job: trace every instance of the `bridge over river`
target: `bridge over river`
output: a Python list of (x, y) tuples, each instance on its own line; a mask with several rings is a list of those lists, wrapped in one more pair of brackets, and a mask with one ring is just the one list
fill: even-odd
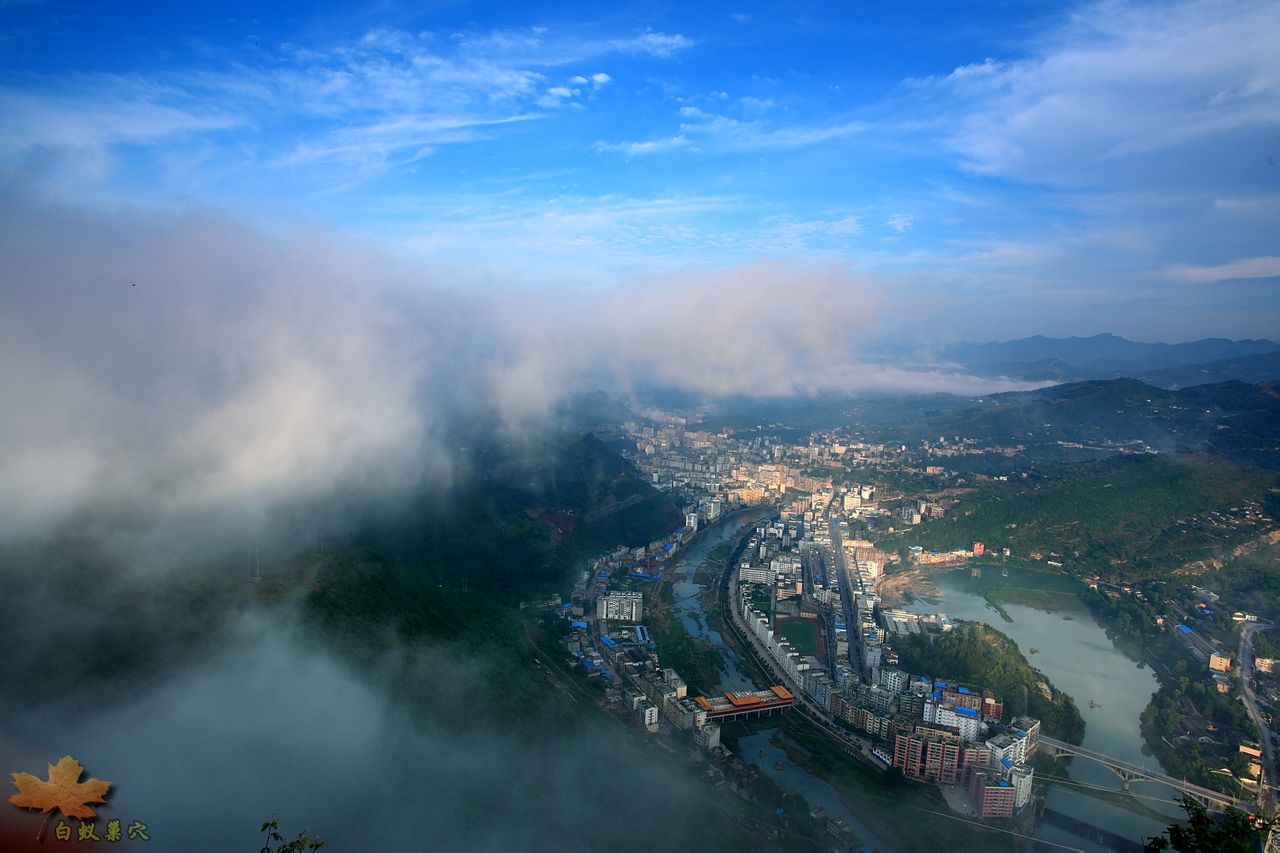
[(1176, 790), (1212, 811), (1224, 811), (1230, 807), (1249, 812), (1257, 812), (1256, 803), (1216, 791), (1179, 779), (1075, 745), (1042, 735), (1039, 739), (1039, 749), (1054, 757), (1073, 756), (1092, 760), (1105, 766), (1123, 780), (1122, 788), (1127, 791), (1134, 779), (1158, 782)]

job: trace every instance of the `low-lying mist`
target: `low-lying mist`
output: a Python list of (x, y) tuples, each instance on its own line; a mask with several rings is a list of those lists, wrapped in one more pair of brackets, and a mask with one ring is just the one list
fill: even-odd
[(453, 473), (447, 426), (458, 417), (483, 415), (520, 434), (545, 419), (560, 399), (596, 388), (623, 396), (636, 387), (674, 387), (700, 396), (989, 390), (998, 383), (937, 371), (914, 371), (861, 361), (854, 343), (876, 324), (877, 282), (840, 267), (820, 268), (762, 261), (718, 274), (634, 283), (607, 293), (551, 292), (447, 281), (380, 250), (312, 225), (266, 235), (216, 211), (82, 210), (43, 204), (12, 193), (0, 198), (0, 251), (6, 259), (6, 285), (0, 296), (0, 384), (6, 395), (0, 426), (5, 448), (0, 476), (0, 537), (45, 531), (86, 503), (139, 507), (153, 521), (207, 523), (212, 510), (234, 528), (261, 526), (274, 506), (318, 495), (382, 495), (428, 478), (444, 485)]
[[(705, 803), (691, 778), (641, 750), (621, 733), (591, 720), (570, 726), (537, 717), (537, 709), (506, 708), (503, 684), (494, 677), (498, 662), (467, 647), (417, 645), (385, 654), (358, 673), (303, 631), (277, 621), (279, 613), (252, 612), (235, 620), (214, 649), (184, 670), (159, 683), (122, 683), (118, 699), (101, 707), (4, 708), (5, 767), (42, 773), (45, 764), (70, 751), (93, 775), (116, 783), (99, 819), (143, 820), (158, 849), (256, 850), (259, 824), (277, 813), (285, 831), (318, 833), (332, 849), (636, 849), (697, 839)], [(34, 834), (35, 818), (23, 825)]]
[(118, 787), (110, 809), (148, 822), (164, 849), (251, 849), (259, 823), (277, 812), (286, 831), (309, 827), (339, 848), (643, 848), (697, 840), (705, 848), (731, 837), (707, 836), (707, 802), (677, 767), (647, 754), (619, 729), (587, 716), (568, 725), (554, 705), (513, 715), (504, 691), (501, 647), (415, 638), (354, 657), (297, 615), (298, 588), (266, 601), (246, 580), (247, 554), (261, 554), (305, 583), (308, 548), (358, 533), (359, 522), (411, 495), (436, 494), (442, 507), (471, 474), (460, 449), (474, 424), (534, 458), (554, 426), (557, 403), (594, 388), (624, 397), (639, 387), (670, 387), (698, 396), (991, 389), (985, 380), (866, 365), (851, 342), (875, 324), (876, 283), (843, 269), (760, 262), (709, 276), (676, 277), (601, 293), (539, 292), (445, 281), (386, 252), (312, 225), (266, 234), (215, 211), (91, 210), (54, 206), (8, 192), (0, 198), (0, 252), (7, 264), (0, 301), (0, 633), (8, 656), (0, 669), (0, 723), (3, 769), (37, 771), (68, 752)]

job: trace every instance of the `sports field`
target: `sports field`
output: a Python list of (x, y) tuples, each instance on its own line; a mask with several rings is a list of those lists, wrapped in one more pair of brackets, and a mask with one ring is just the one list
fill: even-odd
[(821, 658), (825, 658), (825, 649), (820, 636), (818, 620), (795, 617), (777, 617), (774, 628), (802, 655), (811, 655)]

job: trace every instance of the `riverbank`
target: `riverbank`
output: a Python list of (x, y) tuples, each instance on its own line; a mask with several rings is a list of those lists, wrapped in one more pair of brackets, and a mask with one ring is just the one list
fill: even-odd
[(964, 850), (1010, 851), (1018, 849), (1018, 838), (1001, 825), (988, 826), (952, 812), (940, 790), (934, 785), (915, 782), (894, 774), (886, 775), (836, 748), (824, 734), (816, 730), (802, 717), (793, 713), (778, 719), (757, 723), (726, 724), (721, 738), (737, 752), (741, 742), (763, 731), (774, 730), (769, 742), (784, 753), (788, 762), (831, 787), (839, 798), (841, 805), (867, 828), (864, 833), (884, 842), (886, 849), (909, 851), (928, 849), (945, 837), (949, 848)]
[(1084, 737), (1085, 722), (1073, 697), (1054, 686), (1046, 674), (1031, 665), (1012, 638), (983, 623), (967, 622), (942, 635), (908, 635), (894, 638), (893, 645), (900, 657), (900, 666), (908, 672), (948, 679), (955, 679), (989, 689), (1002, 698), (1007, 716), (1027, 715), (1040, 720), (1045, 735), (1079, 745)]
[(942, 593), (934, 582), (928, 577), (929, 572), (916, 568), (908, 571), (882, 577), (877, 586), (877, 591), (882, 602), (886, 605), (893, 607), (903, 606), (917, 600), (936, 602), (941, 599)]
[[(1009, 636), (1056, 690), (1064, 691), (1078, 701), (1078, 711), (1086, 722), (1082, 747), (1138, 765), (1155, 766), (1140, 730), (1140, 716), (1160, 687), (1154, 671), (1107, 635), (1104, 622), (1093, 615), (1077, 592), (1084, 588), (1077, 579), (1053, 572), (1028, 570), (1010, 565), (1007, 577), (1002, 571), (984, 571), (979, 577), (965, 570), (932, 576), (944, 594), (941, 606), (914, 604), (907, 610), (927, 613), (942, 609), (954, 619), (998, 625), (1000, 633)], [(1130, 793), (1121, 792), (1119, 779), (1101, 763), (1074, 759), (1069, 765), (1044, 773), (1046, 807), (1129, 839), (1137, 845), (1183, 815), (1169, 789), (1155, 783), (1134, 782)], [(1035, 837), (1100, 853), (1104, 849), (1057, 826), (1037, 825)], [(1053, 597), (1020, 593), (1003, 598), (997, 589), (1042, 589)], [(1007, 623), (989, 601), (992, 592), (997, 601), (1013, 621)], [(1049, 777), (1066, 774), (1068, 782), (1051, 781)], [(1099, 791), (1114, 792), (1114, 796), (1097, 797)]]
[[(1224, 793), (1248, 796), (1234, 780), (1217, 771), (1225, 767), (1241, 772), (1245, 761), (1238, 751), (1239, 742), (1256, 740), (1253, 726), (1240, 702), (1230, 694), (1222, 694), (1206, 680), (1204, 664), (1191, 655), (1184, 642), (1131, 613), (1123, 600), (1117, 601), (1097, 591), (1087, 591), (1079, 596), (1119, 649), (1150, 668), (1159, 686), (1141, 715), (1140, 729), (1146, 752), (1155, 756), (1169, 774)], [(1186, 736), (1186, 729), (1202, 732), (1208, 743)]]

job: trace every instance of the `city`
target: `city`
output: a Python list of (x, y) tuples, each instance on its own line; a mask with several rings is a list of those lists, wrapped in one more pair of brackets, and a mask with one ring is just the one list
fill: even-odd
[[(987, 446), (975, 439), (929, 440), (916, 447), (867, 443), (847, 434), (816, 433), (795, 444), (771, 438), (735, 439), (732, 429), (710, 432), (677, 413), (644, 411), (645, 427), (629, 421), (616, 428), (625, 453), (655, 485), (681, 496), (685, 526), (666, 539), (596, 557), (560, 608), (573, 629), (562, 643), (589, 675), (609, 683), (608, 703), (651, 733), (684, 731), (718, 766), (735, 758), (721, 743), (721, 723), (798, 713), (841, 750), (879, 769), (938, 786), (955, 816), (1010, 820), (1029, 815), (1034, 796), (1043, 794), (1032, 762), (1038, 751), (1096, 761), (1117, 775), (1116, 788), (1128, 791), (1134, 779), (1161, 783), (1211, 809), (1273, 810), (1270, 720), (1253, 700), (1254, 674), (1272, 670), (1271, 658), (1248, 663), (1256, 615), (1235, 611), (1229, 621), (1246, 627), (1235, 655), (1199, 624), (1224, 605), (1219, 596), (1192, 584), (1185, 592), (1191, 602), (1168, 601), (1169, 614), (1150, 617), (1152, 627), (1175, 636), (1202, 665), (1219, 694), (1244, 689), (1255, 732), (1240, 732), (1237, 788), (1223, 792), (1090, 751), (1043, 733), (1040, 719), (1007, 711), (1003, 698), (981, 684), (964, 683), (947, 672), (909, 672), (900, 667), (896, 640), (941, 638), (961, 625), (943, 613), (913, 611), (883, 600), (879, 588), (888, 579), (893, 600), (931, 589), (926, 573), (966, 568), (1008, 575), (1011, 548), (989, 549), (980, 541), (965, 549), (927, 551), (915, 544), (896, 552), (881, 551), (871, 538), (852, 538), (850, 528), (876, 540), (961, 510), (969, 490), (944, 466), (924, 464), (937, 457), (990, 453), (1014, 466), (1022, 447)], [(698, 696), (661, 656), (645, 621), (646, 607), (664, 610), (663, 586), (679, 582), (674, 568), (701, 528), (747, 515), (731, 548), (721, 544), (720, 588), (728, 631), (759, 674), (751, 688)], [(1148, 603), (1163, 591), (1103, 581), (1094, 574), (1083, 586), (1109, 600)], [(1243, 512), (1215, 517), (1229, 528), (1266, 531), (1270, 522), (1251, 503)], [(888, 487), (914, 474), (943, 484), (924, 492)], [(842, 818), (831, 817), (827, 829), (835, 838), (855, 838)], [(1054, 555), (1034, 551), (1016, 556), (1062, 570)], [(1204, 743), (1222, 743), (1204, 732), (1218, 727), (1202, 719), (1197, 733)], [(1039, 676), (1034, 687), (1051, 703), (1055, 691)], [(1007, 483), (1010, 474), (992, 474), (979, 479)], [(860, 471), (873, 482), (845, 480)], [(753, 764), (751, 756), (739, 756), (739, 767)], [(1244, 682), (1232, 684), (1231, 673), (1243, 673)]]
[(823, 853), (1280, 853), (1280, 5), (1273, 0), (1046, 0), (1035, 2), (570, 4), (563, 0), (154, 4), (117, 0), (0, 0), (0, 783), (0, 850), (323, 851)]

